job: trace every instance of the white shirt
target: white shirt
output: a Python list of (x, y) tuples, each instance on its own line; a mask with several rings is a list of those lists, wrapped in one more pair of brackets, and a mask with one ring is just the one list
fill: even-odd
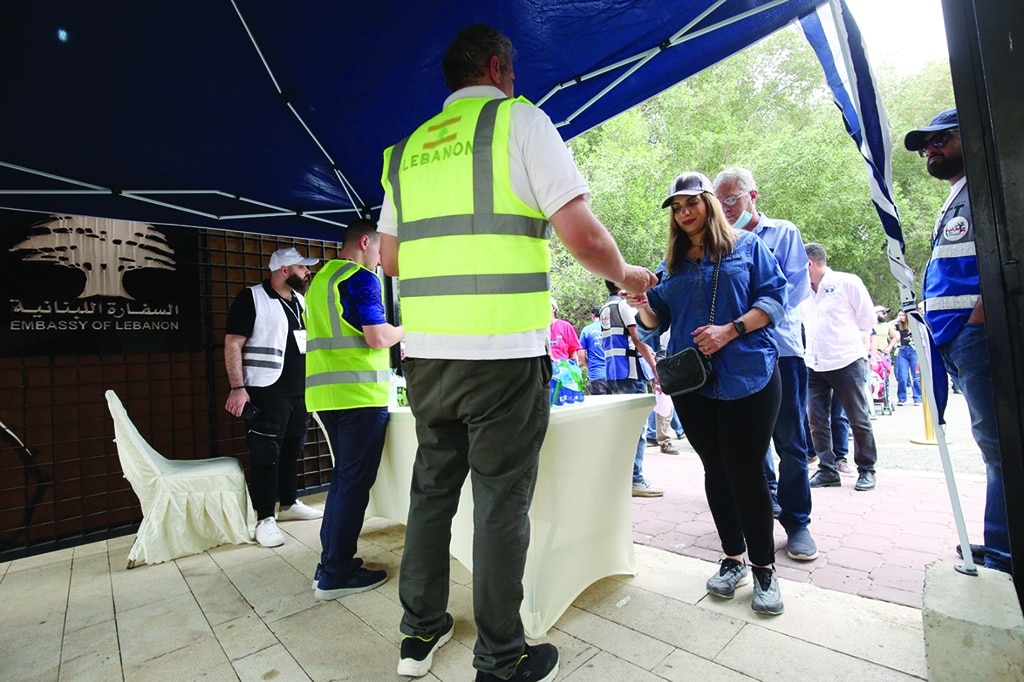
[(861, 279), (854, 274), (834, 271), (828, 268), (817, 288), (801, 305), (806, 337), (805, 361), (809, 369), (820, 372), (841, 369), (868, 355), (862, 337), (868, 335), (877, 321), (870, 295)]
[[(514, 192), (525, 204), (549, 217), (578, 196), (590, 197), (589, 189), (559, 133), (545, 112), (532, 105), (517, 104), (512, 107), (510, 115), (509, 157), (511, 184)], [(453, 92), (444, 102), (445, 108), (457, 99), (478, 97), (505, 98), (505, 94), (498, 88), (491, 86), (470, 86)], [(396, 213), (392, 197), (388, 194), (383, 202), (377, 228), (380, 233), (397, 236)]]

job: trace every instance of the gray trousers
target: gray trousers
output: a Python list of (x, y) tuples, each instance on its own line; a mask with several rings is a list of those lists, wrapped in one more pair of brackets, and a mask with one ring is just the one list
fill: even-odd
[(807, 413), (814, 451), (819, 459), (819, 470), (838, 475), (836, 458), (832, 443), (831, 401), (834, 394), (847, 414), (854, 437), (854, 460), (859, 472), (874, 472), (877, 459), (877, 449), (870, 421), (871, 405), (865, 389), (865, 381), (867, 369), (867, 360), (862, 358), (843, 368), (821, 372), (808, 369)]
[(539, 452), (547, 429), (550, 412), (551, 362), (548, 357), (487, 361), (407, 359), (403, 362), (410, 408), (416, 420), (418, 446), (412, 477), (409, 512), (398, 591), (404, 612), (400, 630), (406, 635), (430, 635), (443, 625), (449, 596), (449, 551), (452, 521), (467, 474), (472, 477), (474, 506), (473, 577), (474, 612), (478, 635), (474, 650), (474, 668), (505, 678), (513, 673), (526, 644), (519, 610), (523, 599), (522, 581), (530, 535), (528, 512), (534, 492)]

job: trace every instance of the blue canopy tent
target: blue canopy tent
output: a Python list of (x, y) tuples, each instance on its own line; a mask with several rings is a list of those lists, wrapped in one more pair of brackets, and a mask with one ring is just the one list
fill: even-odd
[(638, 0), (631, 2), (540, 3), (521, 0), (497, 3), (273, 3), (250, 0), (186, 0), (174, 3), (106, 3), (106, 7), (63, 0), (8, 2), (0, 13), (0, 126), (0, 207), (43, 212), (63, 212), (160, 223), (337, 240), (350, 219), (379, 209), (381, 152), (439, 109), (446, 92), (440, 68), (442, 53), (459, 27), (474, 20), (501, 27), (517, 46), (517, 92), (544, 107), (567, 140), (711, 65), (797, 19), (813, 15), (820, 0)]
[[(903, 238), (892, 190), (888, 122), (878, 99), (859, 32), (843, 0), (601, 0), (567, 3), (514, 0), (490, 4), (455, 0), (445, 3), (268, 2), (259, 0), (183, 0), (173, 3), (83, 3), (66, 0), (11, 0), (0, 11), (0, 210), (71, 214), (339, 241), (348, 221), (377, 213), (383, 196), (379, 180), (382, 149), (404, 137), (439, 108), (446, 93), (440, 66), (443, 52), (458, 28), (470, 22), (485, 22), (505, 30), (517, 47), (517, 92), (543, 107), (567, 140), (798, 20), (821, 64), (847, 129), (865, 159), (873, 199), (888, 241), (888, 254), (905, 309), (913, 309), (913, 278), (903, 259)], [(968, 543), (961, 516), (957, 515), (962, 544)], [(959, 510), (951, 475), (947, 473), (954, 507)]]

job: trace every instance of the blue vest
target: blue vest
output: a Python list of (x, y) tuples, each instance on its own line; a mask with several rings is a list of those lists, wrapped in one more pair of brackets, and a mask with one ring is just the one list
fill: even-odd
[(975, 234), (972, 219), (967, 184), (965, 183), (936, 224), (932, 242), (932, 253), (923, 278), (922, 295), (925, 308), (925, 318), (936, 344), (941, 344), (951, 341), (965, 324), (981, 295), (980, 278), (976, 255)]
[(638, 353), (633, 344), (627, 328), (619, 313), (618, 303), (621, 299), (617, 296), (612, 296), (603, 306), (600, 312), (601, 334), (601, 340), (605, 358), (605, 375), (607, 380), (636, 379), (645, 377), (639, 366)]

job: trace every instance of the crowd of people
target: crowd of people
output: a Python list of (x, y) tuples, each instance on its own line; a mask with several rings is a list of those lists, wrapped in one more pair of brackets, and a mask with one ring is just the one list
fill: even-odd
[[(667, 455), (679, 452), (670, 441), (685, 434), (705, 468), (705, 493), (725, 556), (705, 587), (712, 596), (729, 599), (752, 581), (751, 608), (768, 616), (785, 611), (775, 567), (774, 518), (786, 531), (788, 557), (809, 562), (818, 556), (811, 525), (811, 489), (842, 486), (841, 474), (856, 474), (855, 491), (875, 489), (877, 456), (868, 383), (871, 353), (895, 357), (898, 404), (921, 399), (916, 349), (903, 311), (890, 326), (857, 275), (831, 270), (824, 245), (804, 242), (796, 225), (758, 211), (758, 188), (750, 170), (729, 167), (711, 180), (700, 171), (683, 172), (672, 180), (660, 206), (668, 211), (664, 260), (653, 270), (625, 262), (613, 238), (587, 205), (588, 188), (549, 117), (514, 93), (513, 45), (499, 30), (475, 23), (459, 32), (442, 60), (449, 95), (441, 111), (384, 154), (382, 181), (386, 195), (378, 224), (359, 219), (348, 226), (339, 258), (325, 263), (312, 280), (309, 268), (317, 263), (289, 247), (270, 256), (270, 278), (239, 293), (228, 316), (225, 359), (231, 389), (225, 408), (246, 420), (252, 497), (257, 516), (256, 542), (271, 548), (285, 542), (276, 521), (321, 518), (322, 551), (312, 587), (317, 599), (333, 599), (377, 587), (389, 577), (356, 557), (357, 540), (382, 451), (388, 418), (389, 348), (404, 340), (403, 370), (418, 440), (398, 590), (402, 609), (399, 675), (425, 677), (439, 648), (453, 636), (455, 622), (448, 610), (450, 528), (464, 482), (470, 477), (474, 494), (473, 607), (477, 638), (473, 649), (476, 680), (553, 680), (558, 671), (558, 651), (551, 643), (528, 644), (519, 613), (538, 458), (549, 420), (552, 360), (586, 366), (591, 395), (660, 392), (657, 359), (694, 346), (712, 366), (715, 377), (696, 390), (671, 396), (674, 413), (659, 412), (638, 435), (631, 485), (635, 497), (663, 496), (643, 475), (644, 454), (649, 438)], [(1009, 571), (1009, 556), (991, 388), (978, 280), (970, 221), (954, 110), (906, 136), (906, 147), (927, 157), (929, 173), (953, 185), (936, 227), (935, 250), (924, 282), (924, 315), (944, 363), (965, 394), (989, 473), (984, 555), (985, 565)], [(549, 224), (570, 254), (607, 285), (608, 296), (578, 335), (550, 296)], [(311, 413), (315, 413), (335, 455), (335, 467), (323, 513), (296, 500), (296, 467)], [(377, 265), (399, 281), (403, 326), (389, 324), (382, 301)], [(489, 140), (466, 155), (421, 154), (456, 139)], [(847, 463), (847, 432), (853, 433), (855, 473)]]

